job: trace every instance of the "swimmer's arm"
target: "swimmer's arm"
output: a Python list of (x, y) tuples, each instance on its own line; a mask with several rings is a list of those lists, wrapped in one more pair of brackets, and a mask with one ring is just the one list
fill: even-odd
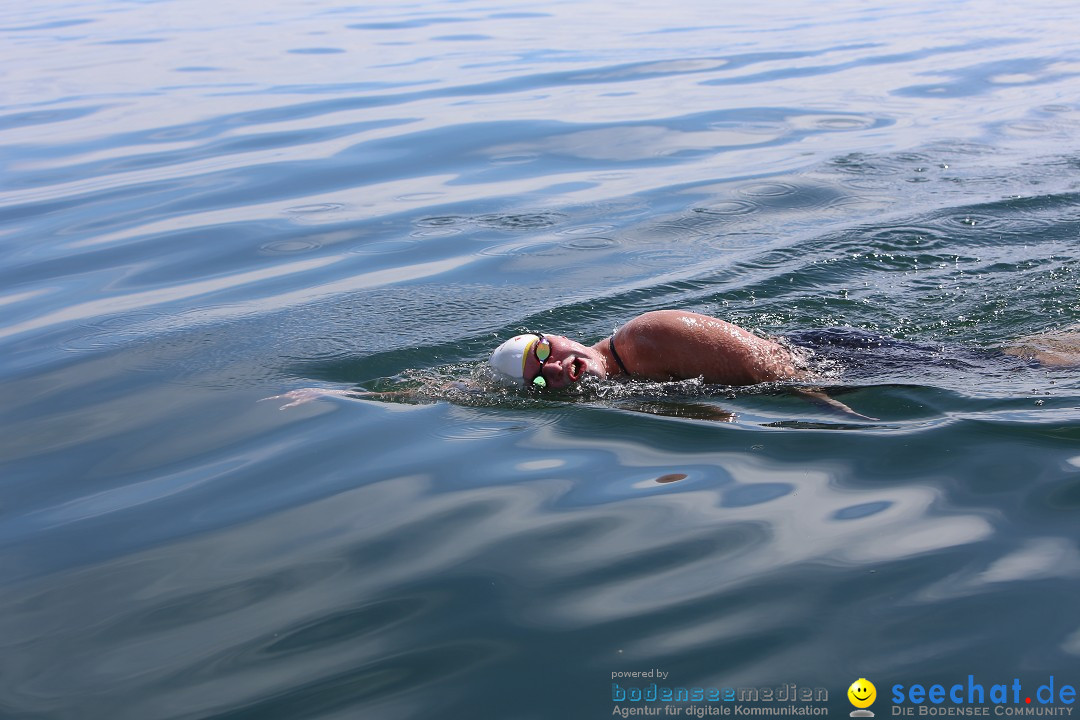
[(736, 414), (707, 403), (688, 402), (640, 401), (629, 400), (615, 403), (614, 406), (622, 410), (669, 417), (691, 418), (697, 420), (731, 423), (736, 422)]
[(262, 398), (259, 402), (267, 400), (288, 400), (289, 402), (280, 406), (280, 410), (298, 406), (323, 397), (344, 397), (357, 399), (364, 398), (382, 397), (386, 399), (396, 399), (388, 396), (400, 395), (403, 391), (378, 392), (347, 389), (315, 388), (301, 388), (278, 395)]
[[(280, 395), (265, 398), (261, 400), (289, 400), (279, 408), (283, 410), (301, 405), (323, 397), (344, 397), (354, 399), (370, 399), (383, 401), (416, 402), (421, 396), (420, 390), (415, 388), (386, 391), (371, 391), (359, 389), (348, 389), (316, 388), (312, 387), (293, 390)], [(444, 395), (453, 392), (480, 392), (480, 389), (463, 382), (456, 381), (447, 383), (441, 386), (440, 390)], [(431, 396), (432, 390), (428, 389), (425, 394)]]
[(827, 395), (822, 388), (795, 388), (796, 392), (804, 396), (813, 403), (834, 409), (846, 414), (865, 420), (872, 421), (876, 421), (880, 419), (864, 415), (855, 411), (845, 404)]

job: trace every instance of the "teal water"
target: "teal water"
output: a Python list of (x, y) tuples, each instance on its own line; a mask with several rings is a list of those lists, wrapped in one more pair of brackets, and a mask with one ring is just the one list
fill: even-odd
[[(828, 688), (830, 717), (847, 717), (846, 687), (861, 676), (878, 684), (877, 717), (889, 715), (890, 686), (963, 681), (1080, 684), (1080, 373), (997, 357), (995, 350), (1022, 337), (1080, 323), (1080, 67), (1071, 2), (676, 3), (308, 3), (274, 6), (168, 2), (39, 3), (0, 9), (0, 393), (0, 716), (16, 718), (579, 718), (612, 716), (612, 673), (662, 668), (675, 686)], [(771, 336), (847, 327), (909, 344), (821, 356), (822, 387), (873, 422), (812, 404), (788, 387), (724, 389), (691, 383), (602, 387), (582, 395), (451, 394), (441, 384), (472, 377), (498, 340), (529, 327), (595, 342), (638, 313), (668, 307), (711, 313)], [(409, 403), (312, 392), (412, 389)], [(287, 406), (294, 390), (315, 399)]]

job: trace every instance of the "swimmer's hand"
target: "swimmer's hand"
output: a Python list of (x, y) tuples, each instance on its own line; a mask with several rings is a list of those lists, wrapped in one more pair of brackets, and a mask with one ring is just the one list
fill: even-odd
[(420, 402), (425, 397), (452, 396), (456, 393), (478, 393), (482, 390), (463, 382), (448, 382), (436, 388), (415, 388), (384, 391), (369, 391), (361, 389), (303, 388), (290, 391), (286, 393), (265, 398), (259, 400), (289, 400), (278, 409), (282, 410), (305, 404), (317, 399), (327, 397), (343, 397), (353, 399), (366, 399), (412, 403)]
[(1063, 329), (1027, 336), (1002, 349), (1003, 354), (1019, 357), (1025, 360), (1037, 362), (1044, 367), (1080, 367), (1080, 325), (1074, 325)]
[(803, 395), (816, 404), (822, 405), (839, 411), (845, 414), (865, 420), (870, 421), (877, 421), (880, 419), (861, 414), (855, 411), (845, 404), (827, 395), (823, 389), (819, 388), (796, 388), (796, 392)]
[(411, 397), (412, 393), (405, 391), (391, 391), (381, 392), (347, 389), (313, 388), (302, 388), (279, 395), (263, 398), (259, 401), (270, 400), (289, 400), (287, 404), (281, 405), (280, 410), (298, 406), (323, 397), (344, 397), (358, 399), (380, 397), (384, 399), (403, 399), (407, 397)]

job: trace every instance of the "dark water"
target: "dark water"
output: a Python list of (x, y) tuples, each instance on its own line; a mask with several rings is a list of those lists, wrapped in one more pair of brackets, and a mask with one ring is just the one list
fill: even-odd
[[(612, 716), (611, 673), (661, 668), (678, 687), (824, 686), (831, 717), (847, 717), (846, 687), (861, 676), (878, 684), (877, 717), (889, 715), (890, 686), (964, 681), (1080, 684), (1080, 374), (995, 355), (1013, 339), (1080, 323), (1080, 68), (1074, 3), (658, 3), (242, 5), (173, 2), (10, 5), (0, 11), (0, 387), (4, 398), (0, 439), (0, 716), (16, 718), (579, 718)], [(811, 403), (788, 387), (730, 390), (691, 383), (610, 388), (575, 397), (451, 396), (430, 388), (471, 375), (498, 341), (527, 326), (595, 342), (639, 312), (668, 307), (711, 313), (773, 336), (835, 329), (899, 339), (904, 345), (827, 353), (824, 387), (871, 422)], [(413, 403), (328, 396), (290, 407), (269, 397), (303, 389), (417, 389)]]

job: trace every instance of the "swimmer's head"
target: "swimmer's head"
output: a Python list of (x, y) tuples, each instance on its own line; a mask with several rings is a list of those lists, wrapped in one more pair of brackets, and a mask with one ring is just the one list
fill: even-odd
[(533, 347), (541, 338), (535, 334), (523, 334), (511, 338), (500, 345), (494, 350), (489, 360), (489, 364), (503, 380), (522, 386), (526, 385), (525, 376), (525, 370), (526, 360)]
[(529, 387), (559, 389), (578, 384), (584, 377), (591, 376), (602, 380), (607, 377), (605, 362), (601, 354), (596, 350), (559, 335), (524, 334), (516, 336), (505, 342), (492, 353), (489, 364), (500, 378), (519, 387)]

